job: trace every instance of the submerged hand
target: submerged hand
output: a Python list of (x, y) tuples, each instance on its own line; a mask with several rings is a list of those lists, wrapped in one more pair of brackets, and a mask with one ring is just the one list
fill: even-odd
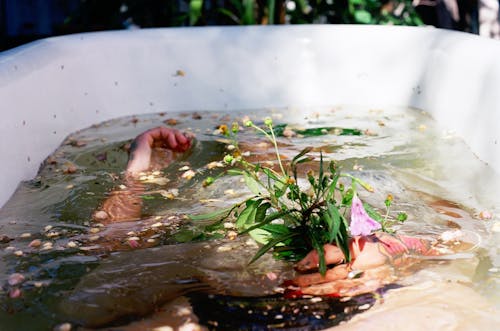
[[(438, 255), (439, 253), (431, 247), (431, 243), (423, 239), (405, 236), (394, 236), (381, 232), (369, 236), (357, 237), (351, 240), (350, 247), (351, 263), (343, 263), (344, 255), (338, 247), (328, 244), (324, 246), (326, 265), (336, 264), (333, 268), (329, 269), (324, 276), (317, 273), (302, 274), (293, 279), (292, 283), (300, 288), (300, 294), (350, 296), (371, 292), (394, 281), (392, 271), (394, 267), (411, 263), (413, 257), (428, 255)], [(296, 266), (297, 271), (302, 273), (317, 270), (319, 258), (316, 251), (312, 251), (302, 260)]]
[[(149, 170), (152, 166), (152, 153), (154, 148), (159, 148), (173, 151), (174, 152), (185, 152), (191, 147), (191, 137), (175, 129), (163, 127), (157, 127), (144, 132), (135, 138), (131, 146), (128, 164), (127, 165), (127, 173), (134, 175), (140, 172)], [(163, 160), (165, 166), (166, 165), (171, 162), (171, 159)]]

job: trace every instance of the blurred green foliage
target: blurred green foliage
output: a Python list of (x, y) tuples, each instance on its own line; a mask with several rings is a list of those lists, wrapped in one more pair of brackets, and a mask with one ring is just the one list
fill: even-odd
[(67, 32), (128, 28), (136, 26), (141, 27), (224, 25), (283, 24), (383, 24), (406, 25), (419, 25), (423, 23), (412, 4), (412, 0), (250, 0), (109, 0), (105, 1), (95, 0), (82, 0), (78, 9), (67, 17), (65, 24)]

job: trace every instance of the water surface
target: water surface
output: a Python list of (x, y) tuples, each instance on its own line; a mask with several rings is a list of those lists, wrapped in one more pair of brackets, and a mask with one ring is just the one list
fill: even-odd
[[(0, 212), (0, 234), (5, 236), (1, 245), (0, 280), (4, 285), (0, 300), (0, 318), (2, 330), (31, 329), (45, 330), (66, 322), (91, 328), (126, 325), (131, 329), (144, 329), (144, 323), (179, 325), (190, 319), (212, 329), (236, 329), (236, 324), (222, 318), (231, 312), (239, 314), (241, 330), (270, 325), (285, 329), (294, 323), (312, 329), (329, 327), (362, 311), (351, 323), (363, 323), (363, 316), (370, 316), (381, 325), (401, 307), (409, 307), (399, 315), (417, 319), (419, 307), (434, 307), (433, 321), (440, 319), (435, 306), (450, 305), (441, 319), (446, 327), (461, 319), (472, 320), (478, 329), (488, 330), (499, 322), (495, 309), (500, 303), (498, 250), (500, 239), (497, 200), (497, 174), (474, 156), (460, 138), (439, 128), (433, 120), (422, 111), (396, 108), (380, 110), (363, 107), (337, 107), (328, 109), (264, 110), (241, 112), (197, 112), (158, 114), (122, 118), (95, 125), (72, 135), (47, 159), (36, 178), (21, 184), (13, 197)], [(203, 229), (205, 225), (187, 221), (182, 215), (202, 213), (238, 202), (248, 194), (238, 177), (223, 177), (207, 188), (202, 185), (204, 178), (222, 173), (223, 168), (206, 166), (222, 160), (229, 142), (215, 132), (218, 126), (240, 120), (246, 113), (258, 124), (266, 116), (272, 116), (276, 123), (286, 123), (298, 129), (336, 126), (359, 129), (364, 134), (340, 136), (333, 133), (314, 137), (280, 138), (283, 154), (291, 158), (306, 146), (322, 147), (325, 158), (339, 160), (343, 170), (370, 182), (376, 189), (374, 193), (360, 192), (361, 198), (382, 210), (387, 193), (395, 197), (392, 215), (402, 210), (408, 214), (408, 221), (396, 227), (399, 232), (431, 239), (437, 238), (445, 231), (460, 231), (462, 239), (473, 244), (464, 254), (437, 261), (423, 261), (413, 273), (401, 275), (397, 283), (405, 288), (387, 290), (384, 306), (372, 296), (356, 298), (349, 304), (327, 299), (317, 306), (321, 314), (300, 311), (295, 319), (285, 313), (306, 306), (304, 302), (289, 303), (275, 291), (282, 281), (293, 276), (292, 264), (267, 257), (248, 267), (248, 261), (258, 246), (247, 237), (228, 240), (228, 228)], [(157, 175), (167, 181), (146, 184), (142, 221), (107, 229), (92, 220), (92, 214), (112, 190), (122, 184), (121, 175), (127, 161), (127, 146), (136, 135), (160, 124), (195, 133), (194, 148)], [(119, 250), (112, 252), (101, 247), (103, 233), (109, 233), (122, 244)], [(245, 129), (238, 139), (254, 147), (264, 139)], [(22, 273), (26, 279), (22, 285), (9, 286), (6, 279), (14, 273)], [(142, 245), (138, 249), (127, 249), (127, 238), (139, 235)], [(467, 310), (454, 305), (456, 298), (465, 295), (470, 303)], [(265, 306), (294, 307), (280, 313), (271, 309), (267, 314)], [(192, 179), (182, 178), (187, 168), (194, 170), (196, 174)], [(8, 298), (14, 287), (20, 290), (20, 298)], [(257, 315), (247, 314), (256, 324), (252, 326), (243, 316), (250, 311)], [(492, 220), (478, 216), (485, 211), (492, 213)], [(266, 148), (252, 152), (267, 156)], [(213, 315), (207, 312), (210, 306), (218, 307)], [(35, 239), (41, 240), (39, 247), (32, 244)], [(331, 312), (336, 307), (347, 313)], [(187, 312), (181, 319), (179, 311)]]

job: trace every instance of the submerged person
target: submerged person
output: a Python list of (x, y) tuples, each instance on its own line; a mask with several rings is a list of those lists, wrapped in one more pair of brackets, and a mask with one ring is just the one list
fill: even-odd
[(107, 224), (117, 222), (136, 220), (141, 219), (142, 201), (140, 195), (144, 190), (144, 186), (139, 180), (141, 173), (148, 171), (159, 170), (166, 167), (175, 160), (176, 154), (188, 151), (192, 143), (192, 137), (177, 130), (164, 127), (158, 127), (146, 131), (136, 137), (130, 146), (129, 155), (129, 159), (125, 170), (124, 179), (125, 185), (122, 189), (112, 191), (99, 210), (95, 212), (93, 218), (97, 221)]
[[(312, 251), (301, 261), (297, 263), (296, 269), (300, 274), (290, 282), (293, 295), (302, 294), (350, 296), (374, 291), (381, 287), (394, 281), (391, 275), (394, 267), (402, 267), (418, 260), (419, 256), (439, 255), (443, 252), (434, 247), (433, 243), (423, 239), (399, 235), (392, 235), (382, 232), (377, 232), (372, 235), (352, 238), (350, 246), (351, 262), (347, 263), (341, 250), (334, 245), (325, 245), (325, 256), (327, 264), (333, 266), (324, 276), (314, 272), (318, 267), (319, 258), (316, 251)], [(144, 190), (143, 186), (138, 179), (141, 174), (147, 171), (160, 170), (175, 161), (176, 153), (184, 153), (188, 151), (192, 144), (193, 137), (174, 129), (163, 127), (158, 127), (146, 131), (135, 138), (131, 145), (129, 159), (125, 171), (125, 182), (126, 186), (122, 189), (111, 192), (110, 196), (94, 215), (95, 219), (106, 224), (138, 220), (141, 218), (141, 199), (140, 195)]]

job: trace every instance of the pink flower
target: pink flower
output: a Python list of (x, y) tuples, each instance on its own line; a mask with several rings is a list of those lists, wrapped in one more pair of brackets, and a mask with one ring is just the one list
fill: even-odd
[(351, 212), (351, 220), (349, 228), (350, 232), (352, 236), (365, 236), (370, 235), (372, 231), (381, 229), (381, 224), (376, 221), (370, 217), (367, 213), (364, 208), (361, 200), (355, 194), (352, 199)]

